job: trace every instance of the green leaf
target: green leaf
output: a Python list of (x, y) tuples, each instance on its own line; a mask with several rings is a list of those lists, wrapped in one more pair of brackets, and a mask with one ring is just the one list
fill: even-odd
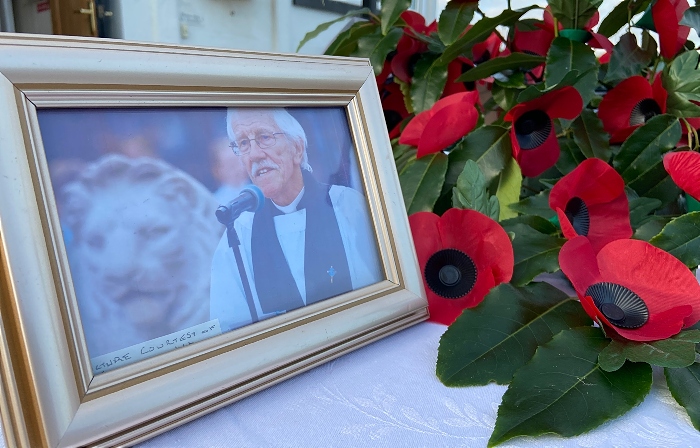
[(637, 181), (629, 184), (632, 188), (635, 188), (638, 193), (647, 197), (654, 198), (661, 200), (664, 205), (669, 204), (677, 200), (680, 194), (680, 190), (664, 169), (662, 161), (659, 161), (648, 173)]
[(537, 66), (545, 62), (545, 58), (537, 55), (533, 55), (522, 53), (513, 53), (507, 56), (494, 58), (482, 63), (471, 69), (459, 77), (455, 82), (471, 82), (483, 79), (500, 72), (506, 70), (529, 69)]
[[(574, 70), (581, 74), (587, 74), (583, 77), (580, 77), (574, 86), (577, 88), (583, 99), (584, 106), (588, 104), (595, 94), (594, 90), (597, 84), (598, 61), (592, 49), (584, 43), (578, 42), (562, 37), (558, 37), (553, 40), (547, 55), (547, 62), (545, 68), (545, 86), (552, 87), (560, 83), (564, 78), (566, 74)], [(595, 71), (595, 80), (591, 82), (589, 72)], [(571, 0), (564, 0), (568, 2)]]
[(677, 118), (669, 115), (660, 115), (652, 118), (639, 128), (634, 131), (623, 144), (621, 150), (615, 158), (613, 164), (625, 181), (641, 195), (645, 194), (634, 188), (631, 184), (649, 172), (660, 162), (663, 153), (675, 147), (681, 136), (681, 129)]
[(493, 18), (485, 17), (480, 20), (476, 23), (462, 36), (453, 43), (447, 47), (438, 61), (439, 64), (447, 65), (450, 62), (462, 54), (467, 52), (471, 49), (473, 45), (481, 42), (487, 39), (492, 32), (500, 25), (509, 26), (516, 22), (524, 14), (536, 6), (534, 6), (514, 11), (509, 9), (504, 11), (498, 16)]
[(668, 252), (677, 258), (692, 270), (700, 264), (700, 212), (692, 212), (680, 216), (670, 221), (663, 229), (661, 233), (652, 238), (649, 242), (655, 246)]
[(540, 97), (549, 92), (556, 90), (565, 86), (574, 86), (579, 81), (580, 77), (578, 70), (574, 70), (565, 74), (561, 81), (555, 85), (546, 88), (544, 83), (534, 86), (530, 86), (520, 92), (517, 98), (517, 102), (520, 103), (526, 102)]
[(637, 229), (635, 231), (632, 238), (647, 241), (651, 240), (652, 238), (662, 231), (663, 227), (669, 222), (670, 222), (670, 218), (651, 215), (648, 221), (643, 224)]
[(307, 33), (300, 43), (296, 50), (297, 53), (305, 43), (317, 36), (322, 32), (328, 29), (332, 25), (336, 23), (344, 20), (348, 18), (363, 15), (369, 14), (371, 11), (367, 8), (363, 8), (351, 11), (344, 15), (331, 21), (323, 23), (313, 30)]
[(561, 331), (548, 343), (538, 348), (531, 361), (517, 371), (499, 406), (496, 424), (488, 445), (493, 446), (517, 436), (535, 436), (547, 433), (553, 433), (568, 437), (583, 433), (625, 413), (642, 402), (652, 386), (652, 368), (646, 363), (628, 363), (616, 372), (604, 372), (597, 363), (598, 353), (609, 343), (598, 328), (585, 327)]
[(382, 34), (386, 35), (388, 31), (397, 21), (402, 13), (408, 9), (411, 4), (411, 0), (382, 0), (381, 5), (381, 28)]
[(508, 232), (515, 233), (513, 227), (519, 224), (523, 224), (531, 227), (541, 233), (547, 234), (551, 235), (557, 233), (559, 229), (550, 221), (541, 217), (532, 215), (521, 215), (517, 217), (504, 220), (500, 222), (503, 228)]
[(586, 158), (580, 149), (573, 140), (566, 138), (559, 138), (560, 156), (556, 163), (556, 168), (564, 175), (572, 171)]
[(499, 205), (498, 200), (488, 194), (487, 185), (483, 175), (477, 164), (472, 160), (468, 160), (465, 164), (462, 172), (459, 176), (453, 191), (453, 206), (458, 208), (471, 209), (478, 211), (497, 220), (499, 213)]
[(664, 368), (667, 385), (673, 397), (680, 405), (684, 407), (694, 427), (700, 431), (700, 364), (697, 363), (684, 368)]
[(663, 205), (661, 201), (655, 198), (641, 197), (629, 200), (630, 216), (630, 222), (633, 229), (637, 229), (647, 222), (650, 218), (649, 214), (661, 207)]
[(400, 184), (402, 189), (404, 202), (409, 215), (420, 211), (431, 211), (440, 193), (447, 168), (447, 156), (441, 153), (437, 153), (417, 159), (413, 163), (409, 163), (399, 175)]
[(357, 50), (358, 40), (362, 37), (377, 32), (379, 25), (375, 24), (375, 23), (362, 21), (354, 24), (348, 29), (339, 34), (338, 36), (325, 51), (325, 55), (345, 56), (349, 56)]
[(518, 97), (522, 90), (513, 88), (503, 87), (497, 83), (492, 84), (492, 91), (493, 99), (498, 106), (505, 110), (509, 110), (513, 107), (518, 103)]
[(583, 29), (584, 25), (591, 19), (601, 4), (603, 0), (547, 0), (553, 16), (558, 19), (564, 28), (579, 29)]
[(431, 108), (440, 97), (447, 81), (447, 66), (438, 63), (435, 55), (426, 55), (417, 62), (414, 73), (413, 80), (410, 90), (411, 101), (413, 110), (418, 113)]
[(403, 31), (398, 28), (392, 28), (387, 34), (379, 39), (378, 40), (372, 49), (369, 55), (370, 62), (373, 68), (375, 75), (379, 75), (382, 71), (387, 55), (392, 51), (396, 49), (399, 39), (403, 36)]
[(631, 1), (627, 0), (622, 0), (605, 18), (600, 25), (598, 32), (606, 37), (610, 37), (628, 23), (628, 13), (630, 17), (646, 9), (651, 0), (635, 0)]
[(520, 213), (528, 215), (534, 215), (549, 219), (555, 217), (556, 213), (549, 207), (549, 190), (547, 190), (524, 199), (517, 203), (509, 206), (512, 209)]
[(574, 140), (581, 151), (587, 158), (591, 158), (596, 157), (607, 162), (613, 154), (609, 144), (609, 135), (605, 132), (602, 122), (592, 110), (584, 109), (579, 117), (574, 120), (572, 126)]
[(671, 64), (667, 65), (664, 69), (662, 80), (663, 86), (669, 93), (667, 101), (668, 112), (679, 117), (695, 117), (700, 116), (700, 107), (689, 101), (700, 101), (700, 70), (698, 66), (699, 55), (697, 51), (687, 51), (676, 57)]
[(506, 164), (505, 168), (501, 173), (499, 179), (496, 195), (501, 206), (498, 221), (511, 218), (519, 216), (516, 212), (508, 207), (508, 206), (519, 201), (522, 182), (522, 174), (520, 168), (515, 159), (511, 157)]
[(690, 27), (694, 29), (699, 36), (700, 34), (700, 5), (696, 5), (687, 9), (684, 13), (683, 17), (679, 25), (685, 25)]
[(598, 360), (601, 368), (609, 373), (615, 371), (623, 366), (626, 360), (633, 362), (642, 362), (663, 367), (679, 368), (689, 366), (695, 362), (695, 344), (700, 341), (700, 330), (688, 330), (668, 339), (646, 342), (612, 340), (608, 346), (600, 352)]
[(438, 34), (442, 42), (447, 45), (451, 44), (456, 41), (472, 20), (474, 12), (477, 7), (477, 2), (450, 1), (440, 15), (438, 23)]
[(648, 48), (654, 52), (644, 50), (638, 46), (636, 37), (631, 33), (626, 33), (620, 37), (619, 42), (614, 46), (607, 73), (603, 81), (614, 84), (632, 76), (639, 75), (644, 67), (648, 66), (656, 55), (656, 47)]
[(511, 157), (512, 152), (509, 131), (501, 126), (490, 125), (481, 127), (470, 133), (460, 142), (454, 148), (449, 155), (449, 165), (445, 183), (445, 189), (450, 189), (456, 184), (457, 179), (464, 169), (465, 163), (469, 160), (475, 161), (484, 175), (485, 182), (489, 184), (496, 179), (505, 167), (507, 162)]
[(559, 252), (566, 240), (552, 235), (544, 234), (525, 224), (516, 224), (508, 228), (516, 235), (512, 241), (515, 261), (514, 271), (511, 283), (518, 286), (527, 284), (531, 281), (538, 275), (544, 272), (555, 272), (559, 270), (558, 257)]
[(480, 305), (475, 308), (465, 310), (445, 332), (441, 338), (438, 350), (436, 373), (442, 384), (453, 387), (484, 385), (494, 382), (498, 384), (508, 384), (514, 373), (533, 356), (538, 346), (547, 342), (557, 333), (568, 328), (593, 324), (576, 300), (568, 298), (566, 294), (546, 283), (536, 283), (519, 289), (506, 283), (493, 288)]

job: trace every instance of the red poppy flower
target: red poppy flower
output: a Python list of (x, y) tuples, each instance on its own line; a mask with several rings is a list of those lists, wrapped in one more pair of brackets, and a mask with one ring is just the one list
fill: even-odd
[[(513, 38), (513, 50), (532, 55), (546, 56), (549, 49), (554, 38), (553, 30), (542, 29), (529, 31), (517, 30), (517, 26)], [(526, 81), (533, 83), (537, 83), (543, 81), (544, 63), (529, 70), (526, 75)]]
[(464, 57), (459, 57), (448, 64), (447, 79), (445, 87), (443, 91), (442, 97), (446, 97), (452, 94), (475, 90), (476, 86), (474, 82), (455, 82), (456, 79), (469, 70), (474, 67), (474, 64), (468, 59)]
[(677, 152), (671, 152), (666, 154), (663, 159), (663, 163), (666, 170), (677, 185), (690, 196), (697, 200), (700, 200), (700, 153), (692, 151), (681, 151)]
[(633, 232), (630, 224), (629, 205), (624, 190), (624, 180), (610, 165), (599, 159), (591, 158), (583, 161), (571, 172), (558, 181), (551, 190), (549, 202), (551, 208), (557, 213), (564, 236), (570, 240), (580, 235), (588, 238), (596, 254), (610, 241), (630, 238)]
[(611, 135), (611, 143), (621, 143), (638, 127), (654, 116), (665, 113), (668, 94), (662, 85), (660, 76), (657, 76), (652, 85), (646, 78), (640, 76), (633, 76), (622, 81), (604, 96), (599, 106), (598, 116), (602, 120), (605, 131)]
[(416, 63), (420, 59), (420, 55), (427, 51), (427, 45), (413, 37), (417, 34), (423, 34), (427, 35), (437, 30), (437, 25), (435, 21), (430, 25), (426, 26), (424, 17), (418, 13), (411, 11), (404, 11), (400, 17), (406, 22), (407, 26), (404, 30), (404, 34), (398, 42), (396, 52), (391, 61), (391, 67), (392, 71), (397, 78), (406, 83), (410, 82), (413, 76)]
[(475, 107), (478, 100), (478, 92), (473, 91), (451, 95), (437, 101), (432, 108), (416, 115), (406, 126), (400, 136), (399, 143), (417, 146), (417, 158), (444, 150), (471, 131), (476, 125), (479, 114)]
[(385, 88), (380, 92), (382, 107), (390, 138), (392, 139), (397, 137), (400, 132), (400, 124), (409, 114), (406, 108), (403, 94), (400, 89), (399, 85), (395, 83), (392, 83), (385, 86)]
[(553, 124), (551, 120), (555, 118), (574, 119), (583, 110), (583, 100), (577, 90), (569, 85), (558, 90), (546, 93), (541, 97), (515, 106), (505, 115), (504, 120), (513, 122), (510, 133), (513, 155), (520, 166), (523, 175), (529, 177), (538, 176), (555, 164), (559, 156), (560, 151)]
[(420, 212), (410, 216), (409, 221), (429, 303), (430, 320), (449, 325), (457, 318), (464, 309), (473, 307), (479, 304), (491, 288), (501, 283), (510, 281), (513, 273), (514, 261), (513, 249), (509, 237), (500, 225), (488, 217), (474, 210), (451, 208), (440, 217), (430, 212)]
[(560, 252), (559, 259), (560, 267), (572, 283), (587, 314), (604, 328), (608, 336), (637, 341), (648, 341), (664, 339), (676, 334), (682, 329), (693, 325), (700, 320), (700, 285), (691, 271), (674, 256), (644, 241), (627, 239), (613, 241), (596, 254), (586, 237), (577, 237), (565, 243)]
[(659, 36), (660, 48), (660, 52), (661, 56), (667, 59), (673, 58), (684, 46), (689, 34), (690, 30), (689, 26), (679, 25), (682, 19), (685, 11), (690, 7), (686, 0), (656, 0), (651, 9), (652, 16), (655, 28)]
[(502, 38), (494, 31), (485, 41), (475, 44), (472, 48), (472, 53), (473, 61), (477, 64), (479, 64), (500, 56), (509, 54), (508, 49), (501, 50)]

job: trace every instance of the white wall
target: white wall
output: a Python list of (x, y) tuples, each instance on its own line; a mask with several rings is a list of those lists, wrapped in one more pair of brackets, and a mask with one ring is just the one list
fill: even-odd
[[(290, 53), (294, 52), (306, 33), (312, 30), (321, 23), (335, 19), (340, 15), (292, 5), (292, 0), (119, 0), (122, 28), (118, 36), (127, 40), (170, 43), (188, 45)], [(338, 23), (302, 48), (301, 53), (320, 54), (343, 27), (344, 23)]]
[(45, 2), (38, 0), (13, 0), (12, 4), (15, 21), (15, 31), (23, 33), (52, 34), (51, 11), (44, 6)]

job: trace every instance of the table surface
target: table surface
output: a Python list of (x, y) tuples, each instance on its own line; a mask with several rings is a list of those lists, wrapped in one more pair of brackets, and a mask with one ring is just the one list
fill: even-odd
[[(395, 334), (288, 380), (140, 444), (139, 448), (296, 447), (484, 447), (494, 426), (498, 405), (507, 387), (495, 385), (463, 388), (448, 388), (440, 383), (434, 372), (439, 340), (446, 326), (425, 322)], [(662, 446), (666, 448), (700, 446), (700, 433), (693, 428), (685, 412), (670, 395), (661, 370), (655, 370), (653, 390), (643, 403), (623, 416), (581, 436), (567, 439), (554, 436), (512, 439), (501, 447), (560, 447), (564, 446), (595, 447)]]
[[(448, 388), (441, 384), (434, 374), (439, 340), (446, 326), (425, 322), (395, 334), (143, 443), (141, 448), (210, 447), (355, 447), (362, 446), (385, 447), (432, 447), (485, 446), (494, 426), (498, 405), (507, 387), (497, 385), (463, 388)], [(655, 369), (654, 385), (650, 394), (642, 404), (625, 415), (584, 435), (568, 439), (552, 436), (513, 439), (502, 446), (526, 446), (551, 447), (566, 446), (599, 447), (659, 446), (672, 447), (700, 446), (700, 432), (694, 429), (684, 410), (673, 399), (665, 383), (663, 372)]]

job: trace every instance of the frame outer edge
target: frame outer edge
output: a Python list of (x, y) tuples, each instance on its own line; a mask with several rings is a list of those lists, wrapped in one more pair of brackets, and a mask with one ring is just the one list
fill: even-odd
[[(0, 80), (0, 104), (4, 105), (0, 112), (0, 165), (5, 173), (14, 173), (14, 176), (0, 176), (0, 191), (13, 193), (0, 195), (0, 235), (2, 239), (4, 272), (9, 284), (2, 290), (4, 311), (10, 309), (10, 314), (1, 313), (3, 329), (7, 334), (12, 365), (8, 366), (12, 371), (16, 397), (10, 397), (20, 404), (22, 415), (13, 415), (12, 419), (24, 419), (24, 428), (17, 426), (6, 430), (25, 435), (33, 446), (53, 446), (68, 426), (79, 404), (79, 399), (67, 345), (62, 337), (57, 338), (50, 331), (63, 328), (63, 322), (57, 308), (47, 308), (41, 304), (48, 297), (56, 297), (45, 240), (35, 236), (43, 235), (43, 231), (26, 150), (26, 134), (19, 118), (25, 114), (21, 107), (21, 93), (3, 76)], [(34, 324), (28, 326), (24, 323), (30, 321)]]
[[(31, 36), (20, 45), (6, 45), (0, 38), (0, 48), (4, 56), (0, 61), (0, 70), (12, 83), (24, 86), (48, 83), (53, 84), (79, 85), (83, 88), (100, 85), (134, 84), (144, 86), (190, 87), (197, 86), (237, 89), (256, 88), (293, 90), (336, 91), (359, 90), (371, 69), (367, 59), (351, 59), (342, 62), (335, 59), (317, 58), (304, 59), (295, 55), (277, 55), (266, 53), (259, 54), (229, 50), (192, 52), (190, 57), (181, 53), (182, 49), (172, 46), (150, 46), (142, 44), (89, 46), (56, 46), (50, 49), (52, 57), (46, 58), (47, 48), (37, 45), (42, 40)], [(164, 50), (155, 54), (145, 51), (154, 48)], [(262, 77), (260, 73), (273, 73)], [(153, 62), (157, 57), (158, 63)]]
[[(393, 159), (393, 154), (391, 150), (375, 152), (375, 159), (377, 170), (381, 172), (380, 179), (383, 179), (381, 189), (390, 225), (394, 235), (394, 242), (402, 241), (406, 244), (396, 244), (397, 260), (400, 264), (400, 270), (403, 274), (403, 279), (406, 289), (421, 297), (425, 297), (423, 282), (406, 212), (398, 176)], [(361, 102), (366, 103), (361, 106), (365, 113), (364, 117), (370, 138), (372, 147), (384, 147), (392, 149), (386, 128), (386, 124), (381, 107), (381, 102), (373, 74), (371, 74), (358, 93)], [(379, 107), (365, 107), (369, 104), (377, 103)], [(371, 124), (381, 123), (380, 127)]]

